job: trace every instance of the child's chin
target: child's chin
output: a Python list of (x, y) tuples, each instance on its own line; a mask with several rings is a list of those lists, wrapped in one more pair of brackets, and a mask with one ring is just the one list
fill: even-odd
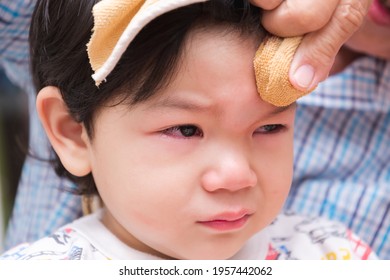
[(241, 246), (237, 248), (232, 248), (230, 245), (229, 248), (225, 248), (228, 246), (224, 246), (224, 248), (214, 248), (210, 250), (203, 252), (189, 254), (185, 257), (181, 259), (194, 260), (224, 260), (232, 258), (236, 253), (240, 250)]

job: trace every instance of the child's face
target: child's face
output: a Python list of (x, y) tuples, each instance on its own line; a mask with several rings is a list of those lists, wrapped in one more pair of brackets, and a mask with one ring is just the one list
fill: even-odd
[(282, 109), (263, 102), (256, 91), (253, 60), (257, 45), (253, 40), (242, 38), (235, 34), (222, 35), (214, 30), (203, 33), (195, 32), (187, 43), (186, 55), (179, 67), (178, 73), (168, 87), (151, 99), (130, 108), (124, 104), (104, 108), (97, 116), (94, 128), (94, 139), (88, 143), (89, 159), (96, 184), (107, 209), (103, 221), (110, 230), (131, 247), (160, 256), (183, 259), (222, 259), (229, 258), (240, 249), (251, 236), (268, 225), (280, 210), (289, 190), (292, 177), (294, 105)]

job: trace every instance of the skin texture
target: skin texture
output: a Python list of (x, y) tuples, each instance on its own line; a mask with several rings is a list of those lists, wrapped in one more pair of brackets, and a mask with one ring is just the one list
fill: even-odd
[(363, 55), (369, 55), (388, 60), (390, 59), (390, 35), (390, 9), (383, 13), (377, 11), (381, 9), (379, 1), (374, 0), (362, 25), (357, 32), (354, 33), (349, 40), (345, 43), (343, 47), (336, 57), (335, 62), (331, 70), (331, 74), (335, 74), (340, 72), (357, 58)]
[(270, 223), (281, 209), (289, 190), (292, 177), (293, 153), (293, 129), (295, 104), (285, 108), (275, 107), (261, 100), (257, 93), (252, 62), (258, 44), (257, 39), (248, 39), (233, 33), (225, 34), (217, 30), (210, 29), (200, 32), (193, 32), (186, 44), (186, 50), (176, 76), (168, 86), (149, 100), (131, 107), (125, 104), (104, 107), (97, 115), (94, 127), (94, 139), (88, 138), (83, 127), (66, 117), (66, 109), (61, 108), (61, 98), (53, 88), (48, 88), (38, 95), (38, 111), (54, 148), (67, 169), (79, 175), (84, 172), (92, 171), (100, 194), (106, 206), (103, 222), (117, 237), (130, 246), (141, 251), (166, 258), (183, 259), (225, 259), (231, 257), (245, 244), (247, 240)]
[[(380, 4), (376, 1), (374, 1), (368, 13), (368, 14), (359, 30), (349, 39), (345, 45), (352, 50), (361, 53), (368, 54), (382, 58), (386, 59), (390, 59), (390, 7), (388, 11), (388, 14), (382, 15), (376, 12), (376, 5)], [(389, 23), (383, 22), (382, 21), (385, 17)]]

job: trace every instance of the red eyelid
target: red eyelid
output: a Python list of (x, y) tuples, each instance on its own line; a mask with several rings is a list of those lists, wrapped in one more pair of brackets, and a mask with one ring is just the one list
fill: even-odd
[[(162, 130), (162, 133), (171, 137), (177, 138), (190, 139), (190, 138), (203, 136), (203, 133), (200, 128), (199, 128), (195, 125), (187, 124), (189, 125), (179, 125), (175, 126)], [(198, 131), (200, 131), (200, 133), (195, 132), (194, 135), (188, 136), (183, 135), (181, 129), (185, 128), (183, 127), (192, 127)]]

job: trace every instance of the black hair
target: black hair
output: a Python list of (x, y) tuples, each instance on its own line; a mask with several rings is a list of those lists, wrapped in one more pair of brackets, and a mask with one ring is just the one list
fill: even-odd
[[(160, 89), (167, 85), (174, 75), (183, 51), (183, 47), (188, 33), (196, 28), (209, 28), (213, 26), (220, 26), (224, 28), (223, 32), (236, 31), (244, 35), (258, 38), (259, 44), (264, 35), (260, 22), (261, 13), (259, 9), (249, 4), (247, 0), (212, 0), (183, 7), (167, 13), (155, 19), (142, 29), (127, 49), (107, 80), (97, 87), (91, 76), (93, 72), (90, 65), (86, 49), (86, 45), (91, 37), (93, 24), (92, 7), (100, 0), (38, 0), (33, 16), (30, 31), (30, 41), (31, 67), (34, 85), (38, 91), (46, 86), (53, 86), (58, 87), (71, 115), (76, 121), (84, 124), (90, 138), (93, 139), (93, 118), (96, 111), (114, 98), (120, 102), (127, 102), (131, 105), (147, 100)], [(79, 185), (78, 194), (93, 194), (97, 192), (92, 173), (80, 178), (70, 174), (63, 166), (56, 154), (53, 162), (58, 175), (67, 177)]]

